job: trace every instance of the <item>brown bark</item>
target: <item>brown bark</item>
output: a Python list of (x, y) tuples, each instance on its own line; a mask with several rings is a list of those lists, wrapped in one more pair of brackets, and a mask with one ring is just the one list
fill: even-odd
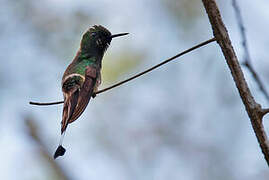
[(232, 45), (226, 28), (223, 22), (218, 8), (215, 0), (202, 0), (212, 27), (214, 36), (221, 49), (230, 70), (235, 83), (238, 90), (251, 122), (253, 128), (265, 159), (269, 167), (269, 145), (267, 136), (263, 126), (262, 119), (264, 114), (260, 104), (256, 102), (251, 93), (246, 82), (238, 60)]

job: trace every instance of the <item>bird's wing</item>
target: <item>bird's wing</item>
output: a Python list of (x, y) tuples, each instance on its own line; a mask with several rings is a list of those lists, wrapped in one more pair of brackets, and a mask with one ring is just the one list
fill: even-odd
[(69, 122), (70, 123), (76, 120), (84, 111), (88, 104), (93, 93), (96, 82), (97, 75), (97, 71), (96, 68), (89, 66), (87, 66), (85, 72), (85, 80), (79, 93), (78, 101), (77, 102), (77, 106)]
[(69, 86), (64, 90), (68, 90), (63, 92), (64, 94), (64, 105), (62, 118), (62, 122), (61, 133), (63, 133), (66, 129), (68, 124), (76, 108), (78, 100), (79, 95), (79, 91), (80, 87), (76, 82), (68, 80), (68, 81), (64, 83), (63, 90), (64, 88), (64, 86)]

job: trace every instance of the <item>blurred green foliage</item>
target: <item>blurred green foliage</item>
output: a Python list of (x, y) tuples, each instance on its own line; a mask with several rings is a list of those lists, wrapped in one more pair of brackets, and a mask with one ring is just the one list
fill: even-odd
[(184, 28), (190, 28), (193, 23), (198, 19), (204, 15), (203, 7), (202, 6), (201, 1), (193, 0), (161, 0), (164, 5), (167, 9), (167, 12), (170, 13), (173, 18), (177, 19), (178, 20), (174, 21), (175, 23), (179, 22), (184, 24), (185, 25), (181, 27)]
[(103, 83), (114, 82), (122, 76), (129, 72), (133, 71), (132, 70), (140, 65), (144, 58), (144, 54), (136, 52), (132, 52), (128, 51), (130, 52), (123, 52), (116, 55), (113, 55), (113, 57), (107, 57), (107, 56), (104, 58), (102, 72), (102, 79)]

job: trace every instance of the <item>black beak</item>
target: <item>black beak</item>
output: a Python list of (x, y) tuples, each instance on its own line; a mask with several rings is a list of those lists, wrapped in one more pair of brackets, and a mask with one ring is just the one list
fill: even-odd
[(130, 33), (119, 33), (121, 34), (116, 34), (109, 36), (112, 38), (118, 37), (121, 36), (128, 35)]

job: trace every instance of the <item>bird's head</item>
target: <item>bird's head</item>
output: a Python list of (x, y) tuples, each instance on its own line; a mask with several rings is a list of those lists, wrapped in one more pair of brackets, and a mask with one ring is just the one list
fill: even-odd
[(111, 32), (102, 26), (100, 25), (95, 25), (91, 27), (84, 33), (84, 34), (81, 41), (81, 49), (84, 51), (89, 52), (104, 53), (106, 49), (107, 49), (111, 42), (112, 38), (121, 36), (129, 34), (127, 33), (123, 33), (112, 35)]

